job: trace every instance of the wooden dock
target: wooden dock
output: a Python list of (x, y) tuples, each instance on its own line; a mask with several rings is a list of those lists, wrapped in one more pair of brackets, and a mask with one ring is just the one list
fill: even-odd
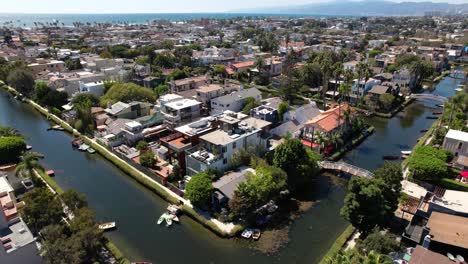
[(374, 174), (373, 173), (369, 171), (350, 164), (343, 162), (334, 162), (324, 161), (319, 163), (320, 167), (324, 169), (330, 170), (334, 170), (343, 172), (356, 176), (367, 178), (373, 178)]

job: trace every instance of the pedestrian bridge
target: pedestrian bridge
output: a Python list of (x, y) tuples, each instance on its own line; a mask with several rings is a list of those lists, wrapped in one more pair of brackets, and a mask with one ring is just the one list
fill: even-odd
[(435, 100), (443, 103), (447, 101), (449, 99), (447, 98), (439, 95), (431, 94), (411, 94), (410, 97), (416, 99), (424, 99)]
[(343, 162), (335, 162), (323, 161), (319, 163), (319, 165), (322, 169), (333, 170), (344, 172), (352, 175), (367, 178), (373, 178), (374, 174), (373, 173), (369, 171), (350, 164)]

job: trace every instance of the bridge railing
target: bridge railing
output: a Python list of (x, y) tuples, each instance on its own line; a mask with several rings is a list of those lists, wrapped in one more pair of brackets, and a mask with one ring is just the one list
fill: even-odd
[[(343, 162), (334, 162), (324, 161), (319, 164), (322, 168), (338, 170), (346, 172), (367, 178), (373, 178), (374, 174), (373, 173), (369, 171), (353, 165)], [(354, 173), (353, 173), (349, 171), (354, 171)]]

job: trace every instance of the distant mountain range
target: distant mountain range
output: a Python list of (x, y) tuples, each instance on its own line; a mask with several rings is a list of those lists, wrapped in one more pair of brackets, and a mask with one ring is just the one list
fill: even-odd
[(423, 2), (393, 2), (380, 0), (348, 1), (336, 1), (321, 3), (316, 3), (303, 5), (270, 7), (239, 10), (232, 10), (237, 13), (282, 14), (300, 14), (342, 16), (419, 16), (423, 15), (427, 12), (434, 12), (464, 14), (468, 14), (468, 4), (453, 4), (445, 3)]

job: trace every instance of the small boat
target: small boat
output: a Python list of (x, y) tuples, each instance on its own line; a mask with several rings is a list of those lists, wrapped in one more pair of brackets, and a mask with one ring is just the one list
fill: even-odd
[(166, 227), (168, 227), (172, 225), (172, 219), (173, 221), (172, 217), (168, 216), (170, 217), (166, 217), (165, 219), (166, 223)]
[(55, 174), (54, 170), (49, 170), (45, 172), (48, 176), (55, 176)]
[(97, 227), (100, 229), (105, 231), (110, 230), (116, 228), (116, 223), (114, 222), (108, 222), (106, 223), (101, 224)]
[(250, 239), (252, 237), (253, 231), (250, 229), (248, 228), (244, 230), (241, 235), (243, 238)]
[(464, 91), (463, 90), (462, 88), (456, 88), (455, 91), (460, 92)]
[(87, 149), (87, 151), (88, 153), (93, 154), (97, 151), (96, 150), (90, 147)]
[(389, 155), (387, 156), (383, 156), (382, 159), (385, 160), (397, 160), (401, 158), (399, 156), (395, 156)]
[(436, 115), (440, 115), (444, 113), (441, 111), (435, 111), (431, 114)]
[(165, 213), (162, 215), (161, 215), (157, 222), (158, 225), (162, 223), (165, 219), (167, 214)]
[(422, 129), (424, 130), (420, 130), (420, 133), (425, 133), (429, 130), (427, 129)]
[(83, 144), (80, 145), (78, 149), (78, 150), (83, 151), (83, 152), (88, 150), (89, 147), (90, 149), (89, 145), (83, 143)]
[(438, 117), (436, 116), (427, 116), (426, 119), (438, 119)]
[(78, 148), (82, 143), (83, 145), (83, 140), (80, 138), (76, 138), (72, 141), (72, 145), (74, 148)]
[(443, 108), (445, 106), (442, 104), (436, 104), (436, 108), (437, 107)]
[(32, 146), (30, 145), (26, 145), (26, 150), (31, 150), (32, 148)]
[(261, 235), (261, 231), (258, 229), (254, 229), (253, 231), (252, 238), (255, 240), (259, 240), (259, 239)]
[(412, 151), (401, 151), (401, 154), (404, 155), (411, 155)]
[(171, 215), (172, 221), (179, 223), (180, 222), (178, 217), (176, 215), (172, 214)]
[(167, 207), (167, 211), (172, 214), (177, 215), (179, 213), (180, 209), (177, 205), (173, 205), (171, 204)]

